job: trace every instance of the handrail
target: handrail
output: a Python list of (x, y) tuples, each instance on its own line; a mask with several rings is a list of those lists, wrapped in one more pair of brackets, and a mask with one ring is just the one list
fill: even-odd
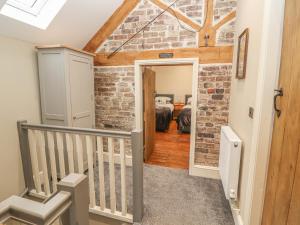
[(82, 128), (66, 127), (62, 126), (44, 125), (30, 124), (23, 122), (25, 123), (21, 123), (21, 128), (24, 129), (34, 129), (36, 130), (47, 131), (62, 132), (78, 134), (79, 133), (85, 135), (91, 135), (109, 137), (130, 139), (131, 137), (131, 132), (122, 131), (108, 130), (94, 129), (86, 128)]
[[(75, 171), (84, 175), (84, 153), (87, 157), (87, 161), (89, 181), (89, 194), (87, 197), (90, 201), (90, 212), (126, 222), (141, 222), (143, 215), (143, 130), (132, 130), (132, 132), (78, 128), (60, 126), (28, 124), (27, 121), (18, 121), (17, 125), (18, 129), (21, 156), (26, 188), (28, 188), (29, 193), (35, 196), (46, 196), (48, 201), (50, 201), (48, 197), (56, 193), (58, 176), (63, 177), (67, 174)], [(97, 191), (102, 197), (100, 204), (96, 202), (94, 174), (94, 165), (98, 165), (99, 179), (100, 185), (104, 185), (106, 181), (104, 178), (104, 161), (108, 162), (109, 168), (110, 196), (111, 203), (110, 208), (106, 208), (104, 187), (98, 189)], [(132, 182), (132, 188), (133, 210), (131, 215), (127, 210), (126, 178), (126, 148), (131, 148)], [(115, 164), (120, 163), (121, 177), (121, 185), (122, 211), (116, 210), (115, 183)], [(119, 152), (115, 151), (117, 147)]]
[(6, 200), (0, 203), (0, 222), (2, 223), (11, 217), (17, 218), (27, 222), (34, 223), (38, 223), (41, 221), (45, 221), (45, 224), (50, 224), (71, 206), (71, 193), (62, 191), (56, 194), (50, 201), (45, 204), (37, 202), (17, 196), (12, 196)]
[[(29, 224), (48, 225), (52, 224), (58, 217), (62, 218), (63, 225), (88, 225), (88, 191), (87, 178), (85, 175), (75, 174), (71, 174), (64, 178), (59, 184), (59, 192), (46, 203), (42, 203), (23, 198), (18, 196), (12, 196), (0, 203), (0, 223), (3, 223), (11, 217)], [(79, 195), (86, 197), (84, 202), (79, 203), (77, 199)], [(83, 217), (85, 220), (76, 216), (78, 212), (87, 214)]]

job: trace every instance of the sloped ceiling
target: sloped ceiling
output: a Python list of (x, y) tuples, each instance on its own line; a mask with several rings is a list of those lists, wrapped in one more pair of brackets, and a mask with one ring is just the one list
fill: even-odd
[(62, 9), (54, 19), (47, 29), (48, 30), (42, 30), (17, 21), (2, 15), (0, 15), (0, 34), (6, 36), (30, 42), (36, 44), (64, 44), (79, 48), (83, 48), (85, 45), (98, 30), (121, 4), (124, 0), (68, 0)]

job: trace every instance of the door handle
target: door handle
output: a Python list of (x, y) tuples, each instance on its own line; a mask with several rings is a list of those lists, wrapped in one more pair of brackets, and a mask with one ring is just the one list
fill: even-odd
[(281, 108), (280, 110), (277, 106), (277, 99), (278, 97), (282, 97), (283, 95), (283, 90), (281, 87), (280, 89), (276, 89), (274, 90), (276, 94), (275, 93), (274, 100), (274, 108), (278, 118), (281, 116)]

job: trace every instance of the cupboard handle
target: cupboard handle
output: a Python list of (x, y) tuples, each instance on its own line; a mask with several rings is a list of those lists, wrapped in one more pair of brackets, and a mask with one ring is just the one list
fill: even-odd
[(283, 89), (281, 88), (279, 89), (275, 89), (275, 92), (278, 94), (275, 94), (274, 99), (274, 108), (276, 112), (278, 119), (281, 115), (281, 111), (277, 106), (277, 99), (278, 97), (282, 97), (283, 95)]

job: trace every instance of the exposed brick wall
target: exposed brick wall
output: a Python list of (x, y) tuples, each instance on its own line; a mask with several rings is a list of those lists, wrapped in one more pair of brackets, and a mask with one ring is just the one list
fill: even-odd
[[(131, 131), (134, 127), (134, 109), (135, 105), (134, 90), (134, 66), (128, 67), (95, 67), (95, 79), (94, 83), (95, 87), (95, 104), (96, 128), (101, 129), (105, 129), (127, 131)], [(127, 155), (131, 155), (131, 140), (125, 140), (125, 150)], [(114, 150), (117, 154), (120, 150), (119, 140), (114, 139)], [(103, 138), (104, 147), (104, 151), (108, 152), (107, 138)]]
[(218, 22), (227, 15), (231, 12), (236, 9), (237, 3), (237, 1), (235, 0), (214, 0), (214, 23), (216, 23)]
[[(128, 51), (147, 50), (176, 48), (195, 47), (197, 46), (197, 33), (188, 31), (180, 27), (176, 18), (167, 13), (161, 16), (150, 26), (143, 32), (139, 34), (128, 44), (121, 49), (121, 51)], [(102, 45), (98, 50), (98, 52), (112, 52), (134, 34), (142, 27), (162, 11), (162, 10), (147, 0), (142, 0), (137, 6), (129, 15), (125, 20)], [(180, 23), (189, 30), (194, 30), (182, 22)]]
[[(231, 64), (211, 65), (199, 65), (198, 101), (196, 135), (196, 142), (195, 163), (211, 166), (217, 166), (218, 162), (220, 131), (220, 126), (228, 123), (228, 118), (231, 71), (232, 67)], [(95, 83), (96, 105), (96, 122), (97, 128), (104, 129), (111, 129), (131, 131), (134, 127), (134, 73), (134, 67), (97, 67), (95, 70)], [(118, 151), (118, 144), (116, 144), (116, 151)], [(128, 152), (130, 147), (126, 147)]]
[(198, 101), (196, 135), (196, 142), (195, 163), (210, 166), (217, 166), (218, 164), (219, 153), (220, 131), (221, 126), (228, 123), (230, 89), (232, 69), (232, 64), (223, 64), (217, 65), (199, 65), (198, 90)]
[[(198, 35), (193, 29), (181, 21), (179, 24), (176, 18), (167, 12), (161, 16), (150, 26), (143, 32), (139, 34), (119, 51), (157, 50), (160, 49), (188, 48), (198, 47)], [(125, 20), (102, 45), (98, 48), (97, 52), (112, 52), (127, 40), (148, 22), (161, 12), (162, 10), (148, 0), (141, 0), (141, 1)], [(202, 25), (204, 11), (203, 0), (181, 0), (173, 7), (177, 10), (188, 16), (196, 22)], [(216, 23), (235, 8), (236, 0), (216, 0), (215, 4), (214, 17)], [(220, 28), (220, 30), (217, 34), (217, 45), (226, 45), (233, 44), (234, 20)], [(172, 0), (163, 0), (168, 4), (174, 1)], [(183, 25), (186, 29), (182, 28)]]
[(235, 25), (235, 20), (231, 21), (230, 21), (222, 26), (217, 32), (216, 44), (217, 46), (232, 45), (234, 44), (234, 40), (235, 32), (234, 33)]
[[(210, 166), (217, 166), (219, 153), (220, 126), (228, 123), (228, 115), (231, 69), (231, 65), (225, 64), (199, 65), (199, 78), (196, 141), (195, 163)], [(96, 120), (97, 128), (107, 129), (130, 130), (134, 127), (134, 66), (127, 67), (96, 67), (95, 72)], [(194, 32), (190, 32), (180, 27), (176, 18), (167, 13), (161, 17), (141, 34), (140, 34), (120, 51), (134, 51), (196, 47), (198, 46), (198, 35)], [(114, 50), (125, 41), (141, 27), (161, 12), (161, 9), (151, 3), (147, 0), (142, 0), (124, 21), (103, 44), (99, 47), (98, 52), (110, 52)], [(199, 23), (203, 23), (203, 0), (180, 0), (174, 8), (184, 14), (189, 16), (195, 21)], [(215, 0), (214, 21), (216, 23), (230, 12), (236, 8), (236, 0)], [(230, 21), (219, 29), (216, 39), (219, 46), (233, 44), (234, 30), (234, 21)], [(166, 3), (174, 2), (172, 0), (162, 0)]]
[(135, 105), (134, 100), (134, 66), (130, 67), (95, 67), (95, 89), (96, 127), (100, 129), (111, 129), (120, 130), (131, 131), (134, 126), (134, 109)]
[[(204, 15), (203, 4), (203, 0), (181, 0), (177, 2), (176, 2), (172, 8), (177, 10), (179, 11), (196, 22), (200, 25), (203, 25)], [(175, 1), (173, 0), (163, 0), (163, 2), (164, 2), (168, 5), (172, 4)]]

